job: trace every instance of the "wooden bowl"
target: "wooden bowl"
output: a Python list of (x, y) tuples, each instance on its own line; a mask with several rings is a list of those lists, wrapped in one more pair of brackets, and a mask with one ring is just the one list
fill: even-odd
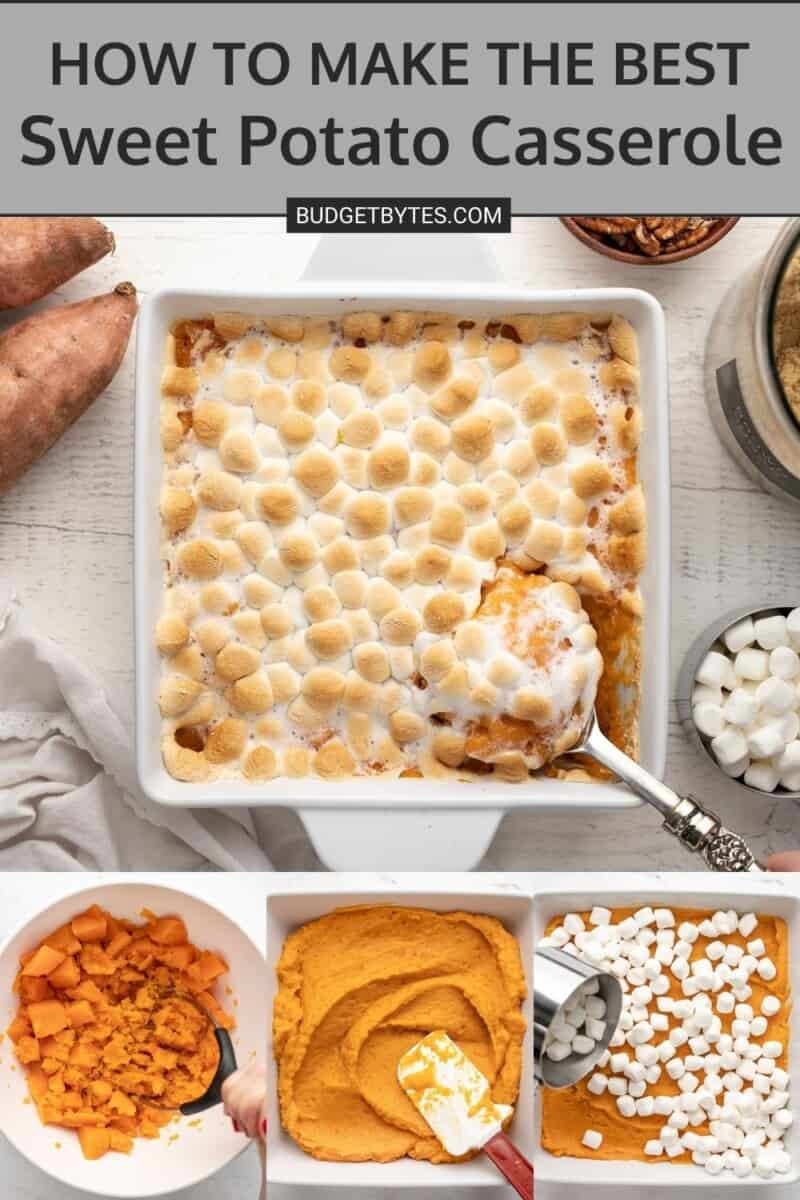
[(740, 219), (739, 217), (729, 217), (722, 220), (705, 239), (689, 247), (656, 256), (649, 256), (643, 253), (636, 254), (607, 244), (599, 235), (595, 235), (581, 226), (573, 217), (560, 217), (560, 221), (577, 239), (590, 248), (612, 259), (633, 265), (650, 265), (655, 266), (681, 262), (702, 253), (717, 243), (729, 233)]

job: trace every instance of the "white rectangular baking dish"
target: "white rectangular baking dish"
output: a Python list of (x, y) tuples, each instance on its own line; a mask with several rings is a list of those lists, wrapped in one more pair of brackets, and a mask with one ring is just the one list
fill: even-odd
[[(580, 784), (544, 779), (520, 786), (480, 779), (468, 785), (436, 780), (420, 782), (373, 777), (333, 783), (313, 779), (275, 780), (255, 785), (237, 781), (192, 784), (174, 780), (164, 769), (160, 751), (160, 719), (156, 702), (160, 666), (153, 635), (162, 599), (158, 501), (162, 466), (159, 432), (160, 378), (165, 336), (174, 320), (222, 310), (262, 314), (337, 315), (366, 308), (433, 308), (473, 317), (520, 312), (586, 311), (619, 313), (632, 321), (638, 335), (641, 359), (643, 431), (638, 463), (648, 509), (649, 549), (641, 584), (644, 601), (640, 742), (642, 764), (660, 778), (665, 764), (669, 686), (670, 535), (670, 447), (665, 328), (662, 308), (652, 296), (640, 290), (607, 288), (548, 292), (496, 285), (405, 283), (379, 286), (345, 282), (301, 285), (268, 294), (169, 290), (156, 293), (143, 302), (137, 337), (135, 434), (135, 538), (136, 752), (139, 783), (146, 796), (173, 807), (237, 805), (289, 806), (299, 809), (323, 858), (336, 869), (354, 868), (360, 862), (399, 870), (402, 863), (382, 854), (390, 832), (378, 815), (392, 814), (391, 838), (400, 845), (399, 829), (403, 816), (407, 841), (434, 847), (433, 826), (449, 839), (452, 857), (411, 860), (417, 868), (473, 866), (480, 858), (505, 811), (514, 808), (632, 808), (642, 803), (622, 786), (604, 783)], [(342, 810), (360, 810), (361, 859), (355, 859), (348, 839), (351, 822), (340, 820)], [(442, 817), (446, 811), (461, 813), (461, 823)], [(453, 835), (461, 838), (461, 848), (452, 844)]]
[[(319, 1188), (322, 1195), (338, 1186), (343, 1197), (352, 1188), (413, 1188), (426, 1196), (429, 1189), (448, 1189), (460, 1196), (462, 1188), (496, 1189), (503, 1184), (494, 1167), (481, 1157), (465, 1164), (434, 1164), (405, 1159), (392, 1163), (331, 1163), (318, 1161), (303, 1152), (281, 1128), (277, 1098), (277, 1071), (272, 1051), (271, 1016), (276, 990), (276, 967), (286, 937), (297, 928), (340, 907), (359, 904), (399, 904), (441, 911), (465, 910), (497, 917), (519, 940), (529, 986), (533, 951), (533, 898), (522, 886), (511, 883), (492, 885), (479, 877), (443, 875), (436, 882), (412, 882), (412, 876), (400, 876), (393, 887), (392, 881), (369, 875), (332, 876), (280, 876), (281, 889), (267, 898), (267, 976), (266, 1005), (270, 1029), (268, 1044), (268, 1113), (267, 1182)], [(533, 1146), (534, 1112), (532, 998), (530, 993), (523, 1009), (529, 1027), (524, 1046), (521, 1091), (510, 1133), (521, 1151), (530, 1158)], [(314, 891), (302, 891), (311, 885)]]
[[(655, 905), (671, 907), (688, 907), (759, 912), (785, 919), (790, 929), (789, 965), (793, 995), (800, 995), (800, 877), (764, 876), (762, 880), (747, 876), (680, 875), (651, 877), (633, 874), (619, 877), (619, 885), (609, 877), (588, 876), (576, 884), (584, 890), (537, 890), (534, 903), (534, 935), (537, 944), (551, 918), (572, 911), (585, 911), (598, 904), (606, 907)], [(700, 1167), (653, 1162), (609, 1162), (554, 1156), (541, 1147), (541, 1111), (537, 1096), (534, 1165), (537, 1182), (563, 1185), (565, 1197), (571, 1184), (577, 1197), (592, 1185), (620, 1188), (639, 1198), (654, 1188), (674, 1188), (715, 1189), (714, 1196), (731, 1187), (743, 1187), (749, 1196), (758, 1188), (778, 1188), (777, 1196), (794, 1196), (800, 1173), (800, 1123), (791, 1127), (785, 1145), (793, 1160), (792, 1173), (767, 1180), (715, 1178)], [(789, 1066), (792, 1095), (800, 1096), (800, 1022), (796, 1013), (792, 1021)]]

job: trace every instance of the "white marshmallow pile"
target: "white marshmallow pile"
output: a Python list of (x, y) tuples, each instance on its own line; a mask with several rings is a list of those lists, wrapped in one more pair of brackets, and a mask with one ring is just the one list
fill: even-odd
[(723, 633), (719, 646), (708, 653), (698, 669), (692, 696), (693, 719), (699, 732), (708, 740), (716, 760), (725, 773), (761, 791), (772, 792), (779, 786), (791, 791), (800, 790), (800, 607), (787, 614), (742, 619)]
[[(751, 1175), (764, 1179), (788, 1173), (792, 1165), (783, 1140), (792, 1123), (788, 1073), (779, 1065), (785, 1046), (770, 1036), (770, 1022), (782, 1011), (782, 1000), (768, 991), (755, 1011), (752, 981), (762, 990), (779, 974), (760, 936), (757, 915), (719, 911), (698, 923), (679, 920), (671, 909), (646, 906), (616, 924), (609, 908), (594, 907), (587, 924), (579, 914), (570, 913), (543, 941), (618, 977), (623, 993), (623, 1012), (617, 1029), (586, 1086), (592, 1096), (611, 1095), (622, 1118), (663, 1118), (661, 1128), (642, 1146), (646, 1157), (673, 1159), (687, 1154), (713, 1176), (726, 1172), (743, 1179)], [(588, 1128), (581, 1139), (588, 1149), (598, 1150), (603, 1140), (600, 1133)], [(649, 1094), (649, 1088), (665, 1084), (665, 1074), (674, 1085), (669, 1094)], [(669, 994), (680, 984), (680, 1000)]]
[[(593, 1053), (598, 1043), (606, 1041), (607, 1028), (606, 1019), (606, 1003), (599, 994), (600, 986), (596, 977), (586, 980), (559, 1012), (548, 1030), (544, 1050), (547, 1057), (556, 1062), (563, 1061), (574, 1054), (583, 1057)], [(566, 920), (572, 927), (577, 936), (581, 931), (577, 923), (583, 924), (582, 920), (573, 913)]]

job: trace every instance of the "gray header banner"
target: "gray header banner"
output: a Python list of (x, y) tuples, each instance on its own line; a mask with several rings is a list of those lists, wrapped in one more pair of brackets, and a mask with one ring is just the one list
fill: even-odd
[(5, 213), (283, 214), (288, 197), (509, 197), (517, 214), (630, 212), (780, 214), (797, 211), (800, 192), (800, 107), (796, 101), (800, 8), (797, 4), (1, 4), (0, 209)]

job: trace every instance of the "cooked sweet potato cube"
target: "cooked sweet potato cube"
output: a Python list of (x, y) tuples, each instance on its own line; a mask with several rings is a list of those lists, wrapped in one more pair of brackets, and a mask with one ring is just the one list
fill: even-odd
[(108, 1002), (102, 992), (92, 980), (83, 980), (73, 991), (73, 996), (78, 999), (82, 999), (87, 1001), (91, 1004), (101, 1007), (107, 1007)]
[(49, 999), (52, 995), (52, 991), (46, 978), (38, 977), (24, 977), (19, 979), (19, 993), (22, 1000), (25, 1004), (37, 1003)]
[(159, 959), (165, 966), (182, 971), (186, 970), (193, 961), (195, 956), (195, 949), (189, 944), (175, 946), (164, 948), (159, 954)]
[(107, 930), (107, 916), (97, 906), (93, 906), (84, 913), (74, 918), (71, 923), (72, 932), (81, 943), (101, 942), (106, 936)]
[(65, 1006), (58, 1000), (46, 1000), (38, 1003), (33, 1003), (28, 1006), (28, 1011), (35, 1036), (41, 1039), (59, 1032), (69, 1026), (69, 1019)]
[(21, 975), (29, 977), (39, 977), (48, 976), (65, 962), (67, 956), (62, 952), (47, 945), (42, 945), (34, 953), (24, 966)]
[(133, 1140), (130, 1136), (115, 1129), (110, 1129), (110, 1146), (112, 1151), (126, 1154), (130, 1154), (133, 1148)]
[(94, 1013), (90, 1004), (84, 1000), (78, 1000), (66, 1006), (70, 1025), (74, 1030), (90, 1023), (94, 1020)]
[(183, 921), (179, 917), (173, 917), (156, 918), (150, 929), (150, 937), (157, 945), (166, 946), (175, 946), (185, 944), (188, 940), (188, 931)]
[(68, 955), (73, 955), (78, 953), (81, 947), (80, 943), (73, 933), (71, 924), (67, 923), (45, 939), (45, 944)]
[(107, 952), (99, 946), (91, 943), (83, 947), (80, 957), (80, 964), (83, 971), (90, 975), (97, 975), (110, 976), (116, 972), (117, 965)]
[(48, 1092), (49, 1084), (49, 1078), (39, 1065), (34, 1065), (29, 1070), (27, 1076), (28, 1085), (31, 1096), (37, 1102), (43, 1099)]
[(23, 1037), (32, 1035), (32, 1027), (25, 1013), (19, 1012), (15, 1017), (8, 1029), (7, 1034), (11, 1041), (17, 1044)]
[(67, 990), (75, 987), (80, 983), (81, 973), (75, 957), (67, 956), (59, 966), (48, 975), (48, 981), (55, 990)]
[(24, 1064), (34, 1063), (40, 1061), (41, 1056), (40, 1051), (40, 1044), (36, 1038), (27, 1036), (23, 1036), (17, 1043), (16, 1048), (16, 1053), (20, 1062)]
[(79, 1138), (83, 1154), (87, 1160), (94, 1161), (104, 1156), (111, 1148), (111, 1134), (108, 1129), (85, 1127), (79, 1130)]
[(116, 1116), (110, 1123), (110, 1127), (118, 1132), (132, 1136), (136, 1136), (138, 1132), (138, 1123), (136, 1117), (122, 1116)]
[(194, 982), (201, 984), (206, 987), (216, 979), (228, 971), (228, 966), (220, 957), (213, 953), (204, 950), (193, 964), (189, 966), (186, 971), (187, 976)]
[(115, 958), (119, 956), (127, 947), (131, 943), (132, 939), (131, 935), (126, 930), (119, 930), (106, 945), (106, 951), (110, 957)]

